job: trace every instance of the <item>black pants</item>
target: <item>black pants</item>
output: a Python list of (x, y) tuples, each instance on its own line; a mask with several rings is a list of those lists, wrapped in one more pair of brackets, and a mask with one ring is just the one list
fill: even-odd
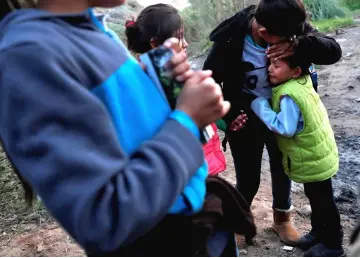
[(304, 186), (305, 193), (310, 202), (311, 207), (312, 211), (311, 219), (312, 231), (313, 235), (322, 243), (331, 248), (341, 248), (343, 240), (343, 233), (340, 219), (340, 215), (336, 204), (334, 198), (332, 183), (332, 179), (329, 179), (324, 181), (312, 183), (305, 183)]
[(258, 190), (260, 182), (262, 156), (265, 145), (269, 153), (272, 182), (273, 208), (277, 209), (286, 210), (290, 209), (291, 205), (291, 200), (290, 196), (291, 188), (291, 182), (285, 173), (282, 164), (282, 155), (277, 145), (275, 134), (266, 127), (250, 108), (250, 105), (253, 98), (249, 94), (243, 93), (242, 98), (239, 102), (243, 104), (243, 109), (248, 116), (248, 120), (246, 126), (238, 132), (234, 132), (228, 131), (226, 135), (228, 139), (234, 161), (237, 183), (237, 187), (250, 206)]

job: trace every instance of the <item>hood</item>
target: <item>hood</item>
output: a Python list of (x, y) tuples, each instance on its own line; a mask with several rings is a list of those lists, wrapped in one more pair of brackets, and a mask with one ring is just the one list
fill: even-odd
[(230, 18), (224, 21), (216, 28), (211, 32), (210, 36), (210, 40), (216, 42), (228, 41), (231, 38), (236, 35), (243, 34), (244, 34), (244, 31), (247, 31), (249, 26), (249, 21), (253, 18), (255, 13), (256, 7), (255, 5), (252, 5), (248, 7), (239, 12)]

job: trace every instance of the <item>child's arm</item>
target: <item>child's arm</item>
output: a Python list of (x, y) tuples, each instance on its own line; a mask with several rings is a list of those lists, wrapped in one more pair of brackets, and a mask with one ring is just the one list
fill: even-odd
[(301, 115), (300, 110), (295, 102), (288, 96), (284, 96), (280, 103), (280, 112), (278, 113), (274, 112), (270, 106), (269, 101), (265, 98), (258, 98), (253, 101), (251, 105), (252, 109), (256, 114), (264, 123), (268, 128), (276, 133), (281, 135), (285, 137), (292, 137), (295, 135), (300, 115)]

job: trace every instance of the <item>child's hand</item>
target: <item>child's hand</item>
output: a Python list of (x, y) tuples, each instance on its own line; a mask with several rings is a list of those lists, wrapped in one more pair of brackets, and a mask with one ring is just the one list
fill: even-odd
[(196, 71), (185, 83), (180, 95), (177, 100), (177, 104), (176, 109), (181, 110), (190, 116), (199, 128), (203, 128), (221, 118), (230, 110), (230, 102), (224, 101), (222, 92), (220, 86), (216, 84), (212, 77), (212, 71)]
[(191, 68), (186, 52), (184, 51), (177, 52), (177, 49), (179, 45), (179, 40), (175, 38), (170, 38), (164, 42), (164, 46), (173, 50), (174, 54), (173, 58), (171, 60), (167, 65), (167, 67), (171, 70), (172, 74), (172, 77), (176, 79), (179, 82), (184, 82), (192, 76), (194, 72)]
[(242, 114), (238, 116), (231, 124), (229, 128), (232, 131), (238, 131), (243, 128), (244, 128), (246, 123), (248, 119), (248, 118), (246, 114)]

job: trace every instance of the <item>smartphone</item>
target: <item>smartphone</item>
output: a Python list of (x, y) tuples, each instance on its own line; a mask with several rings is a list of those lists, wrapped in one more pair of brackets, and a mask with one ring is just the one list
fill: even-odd
[[(170, 71), (166, 68), (166, 64), (170, 61), (173, 56), (173, 51), (170, 49), (163, 46), (160, 46), (140, 56), (140, 60), (146, 67), (146, 71), (148, 75), (153, 81), (163, 95), (167, 100), (172, 110), (174, 110), (176, 106), (176, 101), (182, 90), (183, 84), (177, 81), (171, 77)], [(210, 125), (201, 130), (201, 142), (206, 143), (213, 137), (215, 133), (211, 125)]]

